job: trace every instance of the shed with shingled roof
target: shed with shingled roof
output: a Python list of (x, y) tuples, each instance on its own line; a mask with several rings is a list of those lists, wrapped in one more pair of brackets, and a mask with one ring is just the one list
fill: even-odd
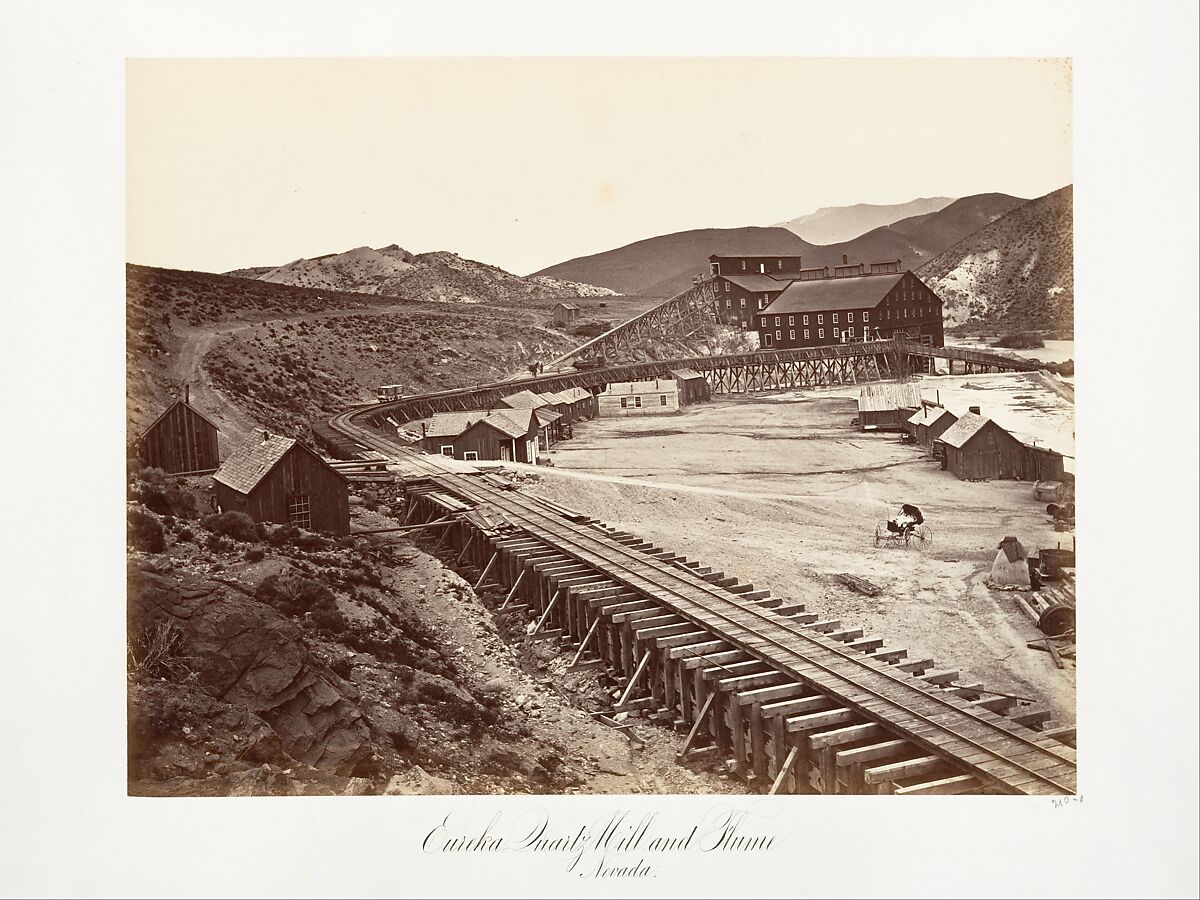
[(213, 476), (215, 497), (219, 510), (243, 512), (255, 521), (293, 525), (310, 530), (341, 534), (349, 533), (348, 483), (345, 478), (316, 453), (295, 439), (257, 431), (232, 453)]

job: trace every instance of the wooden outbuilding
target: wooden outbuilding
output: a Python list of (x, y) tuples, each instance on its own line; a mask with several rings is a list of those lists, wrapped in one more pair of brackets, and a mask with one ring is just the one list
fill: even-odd
[(470, 462), (481, 460), (495, 460), (506, 462), (536, 463), (540, 425), (532, 409), (478, 409), (465, 412), (440, 413), (419, 424), (422, 431), (421, 447), (428, 453), (434, 453)]
[(991, 420), (972, 411), (963, 415), (934, 442), (943, 448), (942, 468), (953, 473), (960, 479), (981, 480), (1009, 478), (1029, 479), (1030, 473), (1025, 445)]
[(553, 309), (553, 320), (555, 325), (561, 326), (565, 326), (573, 324), (577, 322), (580, 316), (580, 309), (578, 305), (565, 302), (558, 302)]
[(210, 473), (219, 467), (218, 426), (189, 403), (186, 388), (185, 395), (170, 405), (132, 444), (133, 455), (147, 465), (172, 474), (187, 473)]
[(572, 421), (579, 421), (583, 419), (592, 419), (598, 414), (597, 397), (591, 392), (581, 387), (572, 387), (559, 392), (560, 396), (570, 400)]
[(244, 512), (256, 521), (289, 524), (310, 530), (341, 534), (349, 533), (348, 483), (345, 478), (316, 453), (295, 439), (260, 432), (253, 435), (224, 462), (213, 477), (216, 501), (220, 510)]
[(866, 385), (860, 389), (859, 408), (859, 426), (863, 431), (882, 430), (893, 430), (908, 431), (908, 418), (922, 405), (919, 385), (915, 382), (881, 383)]
[(957, 417), (944, 407), (925, 405), (911, 415), (907, 421), (910, 433), (917, 442), (928, 448), (932, 448), (934, 441), (938, 438), (957, 421)]
[(686, 406), (711, 400), (711, 390), (706, 380), (702, 374), (692, 369), (685, 368), (671, 370), (670, 373), (677, 383), (679, 390), (679, 406)]
[(598, 398), (600, 416), (624, 416), (666, 414), (680, 411), (678, 383), (673, 379), (657, 379), (653, 381), (625, 382), (611, 383)]

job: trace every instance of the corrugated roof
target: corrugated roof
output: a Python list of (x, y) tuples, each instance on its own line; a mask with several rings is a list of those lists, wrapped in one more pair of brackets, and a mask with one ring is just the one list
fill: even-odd
[(528, 390), (522, 390), (523, 391), (504, 397), (499, 402), (503, 405), (515, 409), (535, 409), (547, 405), (546, 401), (541, 398), (538, 394)]
[(243, 494), (249, 494), (282, 458), (298, 443), (296, 439), (279, 436), (270, 436), (264, 440), (261, 433), (256, 433), (235, 450), (213, 476), (215, 480)]
[(757, 293), (776, 291), (782, 291), (791, 283), (791, 279), (776, 279), (768, 275), (760, 273), (745, 273), (743, 274), (723, 275), (717, 276), (727, 280), (744, 290)]
[(759, 314), (772, 314), (829, 311), (847, 309), (871, 309), (878, 305), (889, 291), (899, 283), (905, 273), (888, 273), (853, 277), (827, 278), (793, 282)]
[(489, 426), (512, 438), (524, 436), (530, 432), (531, 417), (538, 414), (529, 408), (517, 409), (511, 409), (497, 408), (481, 415), (475, 423)]
[(669, 370), (676, 379), (680, 380), (703, 379), (704, 376), (692, 369), (686, 368)]
[(924, 424), (930, 426), (936, 423), (945, 416), (954, 416), (948, 410), (942, 407), (925, 407), (917, 410), (908, 420), (909, 423), (916, 425)]
[(169, 404), (157, 418), (148, 426), (143, 431), (134, 441), (135, 445), (140, 442), (168, 415), (177, 405), (182, 405), (188, 410), (219, 431), (219, 426), (199, 410), (181, 398), (177, 398), (173, 403)]
[(559, 393), (555, 392), (541, 392), (537, 395), (547, 402), (547, 404), (553, 405), (566, 404), (570, 402)]
[(860, 389), (859, 408), (860, 412), (874, 412), (894, 410), (904, 408), (915, 408), (921, 406), (920, 388), (918, 382), (907, 382), (905, 383), (882, 383), (866, 385)]
[(960, 449), (991, 421), (987, 418), (967, 411), (953, 425), (944, 432), (938, 440), (950, 446)]
[(659, 379), (655, 381), (621, 382), (610, 383), (605, 393), (611, 395), (619, 395), (677, 391), (677, 385), (674, 379)]

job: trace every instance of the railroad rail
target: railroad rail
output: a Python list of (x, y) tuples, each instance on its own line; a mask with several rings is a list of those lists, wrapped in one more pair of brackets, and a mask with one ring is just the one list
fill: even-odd
[(492, 476), (451, 471), (441, 460), (396, 447), (376, 433), (353, 422), (351, 412), (329, 423), (363, 447), (389, 455), (407, 477), (408, 524), (440, 524), (438, 543), (481, 591), (490, 584), (503, 600), (497, 612), (531, 621), (534, 638), (555, 640), (575, 652), (573, 665), (601, 667), (623, 690), (614, 712), (636, 712), (688, 730), (683, 760), (718, 758), (762, 792), (1073, 794), (1077, 787), (1073, 728), (1041, 732), (1050, 715), (1045, 710), (1014, 710), (1015, 698), (958, 682), (959, 672), (935, 670), (933, 660), (907, 660), (907, 650), (886, 648), (884, 641), (734, 579), (584, 515), (517, 491)]

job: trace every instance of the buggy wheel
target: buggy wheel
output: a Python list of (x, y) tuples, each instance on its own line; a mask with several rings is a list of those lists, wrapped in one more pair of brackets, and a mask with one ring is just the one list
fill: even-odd
[(879, 548), (881, 541), (881, 526), (877, 524), (875, 528), (874, 541), (874, 545)]
[(919, 549), (927, 549), (932, 542), (932, 531), (927, 525), (920, 525), (912, 531), (912, 537)]

